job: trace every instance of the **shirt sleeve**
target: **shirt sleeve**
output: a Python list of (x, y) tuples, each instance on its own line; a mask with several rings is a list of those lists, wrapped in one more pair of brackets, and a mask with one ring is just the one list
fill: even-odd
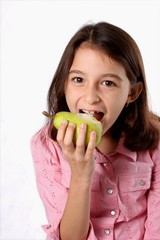
[(159, 146), (153, 153), (152, 157), (154, 165), (152, 178), (151, 189), (149, 190), (148, 197), (148, 202), (147, 217), (145, 225), (146, 230), (144, 238), (144, 240), (148, 240), (153, 239), (151, 240), (156, 240), (160, 239), (160, 222), (159, 224), (160, 216), (160, 144)]
[[(66, 203), (68, 194), (69, 183), (70, 175), (68, 170), (69, 166), (63, 158), (61, 152), (60, 148), (59, 148), (57, 143), (50, 139), (48, 135), (48, 128), (49, 127), (45, 126), (31, 138), (31, 149), (35, 170), (36, 179), (37, 187), (40, 197), (44, 205), (47, 219), (49, 223), (42, 225), (42, 229), (46, 232), (47, 236), (47, 240), (60, 240), (59, 231), (59, 227), (60, 223)], [(89, 234), (87, 240), (98, 240), (94, 233), (94, 229), (92, 224), (90, 221), (90, 229)]]
[(47, 219), (48, 220), (48, 224), (42, 226), (43, 230), (46, 232), (48, 240), (52, 239), (59, 240), (59, 226), (60, 220), (62, 216), (66, 201), (67, 197), (68, 189), (61, 184), (62, 172), (60, 166), (59, 157), (55, 146), (53, 141), (48, 137), (47, 133), (47, 129), (48, 128), (44, 127), (37, 133), (32, 137), (31, 142), (31, 149), (35, 170), (36, 179), (37, 187), (40, 197), (44, 205)]

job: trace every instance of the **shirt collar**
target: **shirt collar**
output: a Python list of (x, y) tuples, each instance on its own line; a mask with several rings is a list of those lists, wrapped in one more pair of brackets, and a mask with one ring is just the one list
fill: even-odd
[(95, 155), (97, 159), (97, 162), (101, 163), (105, 161), (104, 157), (108, 159), (112, 159), (112, 158), (114, 159), (117, 155), (121, 155), (130, 159), (135, 162), (137, 159), (137, 153), (138, 152), (134, 151), (129, 150), (126, 146), (125, 148), (124, 142), (125, 138), (126, 137), (122, 136), (119, 141), (118, 144), (117, 148), (112, 152), (108, 154), (102, 154), (102, 153), (98, 151), (98, 149), (95, 150)]

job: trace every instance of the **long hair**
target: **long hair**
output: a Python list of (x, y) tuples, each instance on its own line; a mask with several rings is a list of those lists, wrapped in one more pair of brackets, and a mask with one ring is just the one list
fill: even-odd
[[(134, 102), (130, 103), (128, 107), (124, 107), (119, 116), (111, 128), (111, 134), (114, 139), (119, 139), (123, 131), (125, 135), (125, 141), (124, 143), (127, 148), (133, 151), (145, 150), (149, 148), (155, 148), (158, 144), (160, 138), (159, 121), (159, 117), (151, 112), (149, 109), (147, 95), (147, 87), (144, 67), (142, 57), (139, 49), (136, 43), (128, 33), (116, 26), (106, 22), (100, 22), (96, 24), (88, 24), (81, 27), (71, 39), (65, 49), (58, 66), (49, 89), (48, 94), (48, 110), (51, 114), (55, 114), (60, 111), (69, 111), (66, 101), (64, 91), (65, 82), (68, 76), (69, 71), (73, 61), (76, 51), (83, 42), (88, 42), (101, 50), (112, 58), (120, 63), (124, 68), (131, 85), (142, 82), (143, 86), (143, 90), (139, 96)], [(55, 139), (54, 129), (52, 129), (52, 137)]]

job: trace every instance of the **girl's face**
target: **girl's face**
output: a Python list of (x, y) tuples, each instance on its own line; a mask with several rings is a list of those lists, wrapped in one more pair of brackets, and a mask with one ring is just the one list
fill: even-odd
[(69, 108), (71, 112), (77, 113), (81, 112), (93, 114), (97, 119), (101, 121), (103, 128), (103, 136), (109, 136), (109, 130), (116, 120), (124, 107), (129, 97), (130, 91), (130, 83), (126, 75), (125, 69), (122, 65), (105, 54), (102, 51), (95, 48), (92, 48), (85, 44), (82, 44), (79, 48), (76, 53), (71, 67), (69, 73), (68, 79), (66, 80), (65, 91), (66, 101)]

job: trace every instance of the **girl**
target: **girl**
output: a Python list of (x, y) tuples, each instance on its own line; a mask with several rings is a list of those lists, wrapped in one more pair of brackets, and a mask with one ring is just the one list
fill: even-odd
[(61, 111), (69, 111), (75, 113), (83, 112), (94, 115), (102, 124), (103, 130), (100, 144), (96, 146), (96, 133), (92, 131), (87, 148), (84, 143), (87, 126), (82, 123), (76, 145), (72, 142), (75, 129), (75, 124), (63, 121), (57, 132), (52, 123), (45, 124), (40, 131), (33, 136), (31, 143), (32, 152), (34, 163), (38, 190), (45, 207), (48, 224), (43, 226), (49, 240), (106, 240), (160, 240), (160, 144), (159, 117), (152, 113), (148, 108), (146, 80), (143, 63), (140, 51), (134, 40), (125, 31), (114, 25), (104, 22), (85, 25), (72, 37), (64, 52), (48, 92), (48, 110), (51, 115)]

